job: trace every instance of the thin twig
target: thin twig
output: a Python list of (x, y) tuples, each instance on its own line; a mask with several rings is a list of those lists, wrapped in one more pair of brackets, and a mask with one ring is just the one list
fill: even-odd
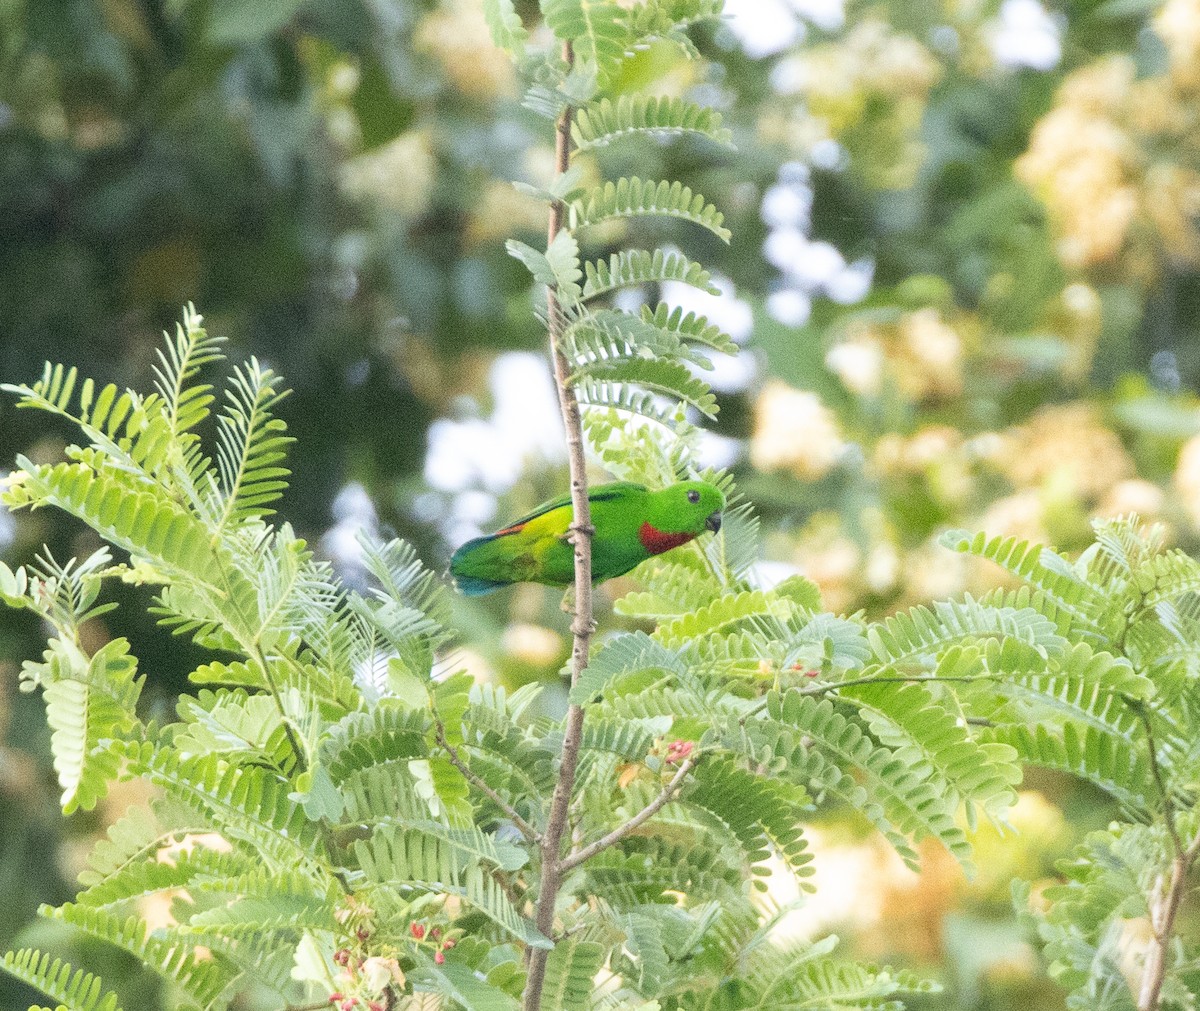
[(683, 761), (675, 774), (658, 796), (632, 818), (600, 839), (564, 858), (561, 862), (562, 871), (566, 873), (615, 844), (642, 825), (672, 800), (687, 775), (695, 765), (695, 761), (690, 758)]
[(1150, 769), (1162, 802), (1164, 818), (1176, 857), (1184, 856), (1184, 847), (1176, 826), (1174, 805), (1159, 763), (1156, 743), (1149, 713), (1144, 705), (1137, 703), (1130, 706), (1138, 715), (1146, 732)]
[(942, 676), (934, 674), (914, 675), (899, 675), (867, 676), (835, 682), (826, 682), (795, 690), (802, 695), (815, 695), (847, 687), (880, 683), (889, 684), (922, 683), (926, 682), (965, 683), (995, 679), (996, 675), (990, 673), (978, 675)]
[(1150, 903), (1150, 918), (1153, 935), (1145, 955), (1137, 1005), (1138, 1011), (1158, 1011), (1167, 968), (1167, 953), (1177, 914), (1185, 892), (1187, 879), (1200, 850), (1200, 833), (1185, 849), (1176, 824), (1175, 806), (1158, 759), (1157, 747), (1149, 712), (1143, 703), (1130, 701), (1129, 706), (1139, 716), (1146, 734), (1151, 774), (1161, 798), (1164, 819), (1171, 842), (1174, 856), (1171, 862), (1170, 876), (1164, 888), (1161, 874), (1154, 884), (1154, 895)]
[(444, 723), (437, 719), (435, 726), (435, 738), (439, 746), (445, 750), (451, 763), (477, 788), (496, 804), (513, 823), (527, 840), (535, 845), (540, 843), (542, 835), (528, 822), (497, 792), (465, 764), (456, 748), (447, 741)]
[(248, 655), (257, 662), (263, 673), (264, 679), (279, 715), (286, 736), (299, 768), (302, 773), (308, 769), (308, 757), (282, 703), (282, 693), (270, 670), (266, 656), (256, 641), (247, 650)]
[(1187, 852), (1177, 854), (1171, 864), (1171, 875), (1165, 891), (1160, 890), (1151, 907), (1151, 924), (1154, 934), (1145, 958), (1137, 1006), (1138, 1011), (1158, 1011), (1166, 972), (1166, 953), (1170, 942), (1176, 916), (1186, 888), (1186, 882), (1199, 838)]
[[(573, 688), (587, 664), (593, 628), (592, 579), (592, 534), (581, 413), (570, 379), (572, 370), (561, 346), (565, 325), (564, 313), (556, 291), (549, 287), (547, 294), (549, 344), (568, 453), (573, 520), (570, 529), (574, 553), (575, 604), (571, 630), (573, 638), (571, 676)], [(571, 705), (567, 711), (559, 772), (541, 845), (541, 873), (535, 919), (536, 928), (547, 938), (553, 934), (555, 910), (562, 878), (561, 849), (581, 746), (584, 711), (579, 705)], [(548, 950), (531, 947), (528, 951), (528, 972), (523, 1001), (524, 1011), (539, 1011), (544, 984)], [(573, 108), (567, 105), (557, 119), (555, 170), (559, 177), (569, 169)], [(565, 205), (561, 200), (551, 203), (546, 242), (551, 245), (564, 225)], [(570, 43), (563, 43), (563, 60), (570, 66), (574, 60)]]
[[(881, 683), (901, 684), (934, 682), (953, 683), (967, 683), (997, 679), (997, 675), (989, 674), (954, 676), (941, 676), (934, 674), (906, 675), (872, 675), (835, 682), (824, 682), (804, 688), (788, 689), (804, 696), (811, 696), (829, 693), (842, 688)], [(749, 718), (764, 710), (768, 703), (768, 696), (762, 696), (742, 714), (738, 722), (744, 726)]]

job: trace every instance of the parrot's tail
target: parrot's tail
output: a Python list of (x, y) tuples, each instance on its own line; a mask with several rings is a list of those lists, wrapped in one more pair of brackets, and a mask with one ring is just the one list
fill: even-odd
[(454, 575), (455, 583), (459, 591), (467, 596), (480, 596), (485, 595), (510, 584), (461, 575)]
[(507, 585), (511, 585), (512, 580), (494, 578), (496, 566), (493, 560), (488, 557), (491, 553), (486, 549), (496, 541), (496, 535), (488, 535), (465, 542), (453, 555), (450, 564), (450, 571), (460, 592), (468, 596), (478, 596), (487, 594)]

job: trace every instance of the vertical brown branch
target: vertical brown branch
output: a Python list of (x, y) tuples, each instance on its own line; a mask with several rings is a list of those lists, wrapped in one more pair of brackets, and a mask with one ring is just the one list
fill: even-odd
[(1158, 1011), (1167, 967), (1167, 949), (1170, 944), (1176, 916), (1184, 894), (1188, 874), (1194, 853), (1189, 849), (1188, 853), (1177, 854), (1172, 862), (1170, 877), (1164, 889), (1160, 881), (1156, 888), (1157, 894), (1150, 903), (1150, 916), (1153, 935), (1144, 960), (1141, 983), (1137, 1001), (1138, 1011)]
[(1156, 881), (1152, 894), (1148, 899), (1152, 936), (1144, 959), (1137, 1001), (1137, 1011), (1158, 1011), (1167, 968), (1167, 950), (1170, 944), (1177, 914), (1185, 892), (1187, 879), (1200, 851), (1200, 834), (1185, 849), (1177, 828), (1174, 804), (1167, 780), (1158, 761), (1157, 746), (1149, 713), (1145, 706), (1135, 706), (1146, 733), (1151, 772), (1162, 802), (1164, 818), (1173, 853), (1169, 878), (1164, 882), (1161, 874)]
[[(574, 612), (571, 628), (573, 639), (571, 677), (573, 687), (588, 662), (593, 618), (591, 564), (592, 533), (581, 412), (570, 378), (571, 369), (561, 345), (565, 327), (564, 313), (556, 291), (552, 287), (547, 292), (549, 344), (568, 451), (573, 520), (570, 530), (574, 551)], [(535, 920), (538, 930), (547, 937), (553, 936), (555, 910), (563, 873), (561, 848), (579, 755), (584, 715), (582, 707), (571, 704), (567, 713), (560, 767), (541, 847), (541, 878)], [(545, 949), (530, 949), (523, 1006), (526, 1011), (539, 1011), (548, 955)], [(569, 163), (573, 110), (569, 105), (561, 112), (556, 125), (556, 175), (566, 173)], [(548, 246), (563, 228), (566, 207), (561, 200), (551, 205), (548, 227)], [(570, 43), (564, 43), (563, 56), (569, 66), (574, 62)]]

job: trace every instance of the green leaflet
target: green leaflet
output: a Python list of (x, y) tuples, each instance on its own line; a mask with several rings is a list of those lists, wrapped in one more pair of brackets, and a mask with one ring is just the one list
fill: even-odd
[(31, 949), (7, 952), (0, 965), (5, 971), (56, 1000), (68, 1011), (119, 1011), (116, 994), (104, 992), (100, 978), (82, 970), (74, 970), (68, 963)]
[(657, 249), (652, 251), (632, 250), (612, 254), (608, 259), (585, 262), (583, 267), (586, 280), (582, 292), (583, 299), (591, 299), (619, 288), (642, 284), (657, 284), (667, 281), (678, 281), (712, 294), (718, 293), (707, 270), (681, 253)]
[(508, 52), (516, 59), (523, 59), (525, 43), (528, 34), (515, 8), (513, 0), (484, 0), (484, 15), (495, 44)]
[(608, 144), (620, 138), (638, 133), (678, 134), (694, 133), (725, 146), (732, 147), (730, 130), (721, 127), (722, 116), (716, 110), (690, 102), (678, 97), (661, 97), (638, 95), (621, 95), (615, 101), (605, 98), (579, 110), (572, 128), (572, 136), (577, 148), (582, 150)]
[(645, 180), (630, 176), (597, 188), (570, 204), (573, 227), (582, 227), (622, 218), (666, 216), (690, 221), (708, 230), (724, 242), (728, 242), (731, 234), (723, 225), (724, 215), (700, 194), (679, 182)]
[(542, 11), (546, 23), (559, 39), (572, 44), (576, 60), (604, 84), (614, 75), (627, 54), (627, 47), (631, 42), (620, 9), (614, 0), (541, 0)]
[(546, 982), (542, 1005), (548, 1011), (585, 1011), (590, 1007), (594, 978), (601, 968), (607, 951), (601, 944), (572, 937), (559, 942), (547, 961)]

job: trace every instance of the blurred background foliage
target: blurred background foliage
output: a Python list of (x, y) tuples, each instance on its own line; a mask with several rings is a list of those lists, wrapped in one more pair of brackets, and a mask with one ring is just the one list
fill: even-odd
[[(721, 108), (740, 148), (732, 155), (681, 142), (600, 151), (613, 172), (684, 179), (725, 209), (735, 242), (696, 251), (722, 272), (720, 298), (673, 290), (669, 297), (716, 318), (747, 346), (742, 356), (718, 363), (722, 423), (704, 442), (706, 461), (734, 467), (764, 520), (764, 581), (801, 570), (820, 583), (831, 609), (881, 614), (925, 599), (990, 586), (998, 577), (932, 544), (938, 530), (959, 525), (1080, 547), (1091, 516), (1135, 512), (1164, 524), (1177, 544), (1200, 547), (1200, 0), (943, 0), (927, 3), (820, 0), (729, 0), (727, 20), (694, 33), (706, 61), (684, 64), (654, 48), (627, 64), (625, 88), (698, 95)], [(159, 332), (192, 299), (238, 358), (256, 354), (294, 387), (284, 413), (298, 441), (284, 514), (354, 577), (354, 532), (376, 524), (408, 536), (436, 568), (460, 540), (560, 489), (566, 478), (553, 400), (523, 269), (503, 253), (503, 238), (543, 232), (540, 210), (508, 181), (545, 182), (552, 162), (547, 125), (518, 104), (513, 68), (491, 45), (476, 0), (0, 0), (0, 380), (31, 380), (45, 358), (79, 364), (99, 379), (146, 387)], [(969, 883), (934, 849), (917, 879), (847, 814), (818, 826), (818, 900), (790, 914), (797, 932), (836, 928), (858, 952), (933, 970), (949, 988), (920, 1006), (989, 1010), (1064, 1006), (1010, 911), (1011, 877), (1047, 877), (1081, 832), (1108, 820), (1104, 803), (1064, 781), (1031, 775), (1014, 818), (1019, 836), (979, 835), (981, 876)], [(110, 955), (31, 923), (38, 901), (63, 901), (90, 840), (144, 790), (135, 782), (91, 814), (60, 819), (41, 707), (15, 695), (17, 665), (40, 649), (38, 627), (0, 612), (0, 945), (33, 940), (98, 969), (138, 1007), (156, 1007), (155, 986)], [(567, 649), (556, 595), (528, 587), (459, 609), (463, 645), (446, 661), (512, 683), (553, 676)], [(129, 635), (151, 680), (150, 705), (171, 707), (195, 656), (153, 626), (133, 590), (94, 636)], [(0, 514), (0, 553), (24, 562), (44, 540), (63, 558), (93, 546), (62, 516)], [(58, 456), (64, 432), (0, 401), (0, 464)], [(19, 988), (0, 980), (0, 1007), (25, 1007)], [(605, 241), (637, 245), (637, 235), (611, 233)]]

